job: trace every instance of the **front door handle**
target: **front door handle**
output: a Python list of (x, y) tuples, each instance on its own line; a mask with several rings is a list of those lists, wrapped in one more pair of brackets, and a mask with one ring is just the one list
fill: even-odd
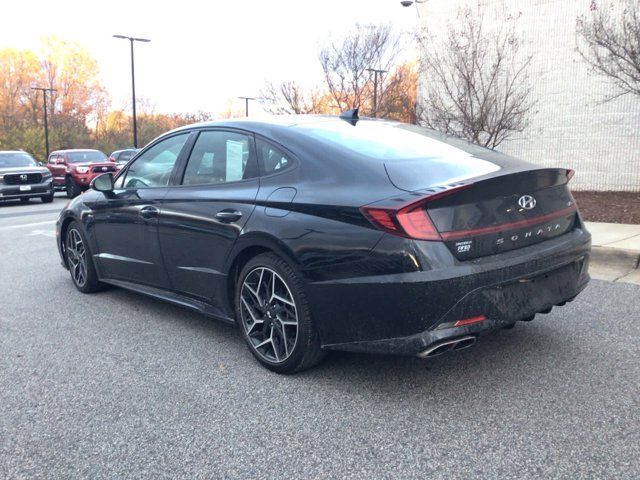
[(159, 211), (156, 207), (152, 206), (145, 206), (140, 210), (139, 215), (141, 218), (146, 219), (150, 219), (157, 218), (159, 213)]
[(215, 218), (219, 220), (224, 223), (229, 223), (234, 222), (238, 220), (242, 217), (242, 213), (239, 211), (231, 209), (226, 209), (216, 213)]

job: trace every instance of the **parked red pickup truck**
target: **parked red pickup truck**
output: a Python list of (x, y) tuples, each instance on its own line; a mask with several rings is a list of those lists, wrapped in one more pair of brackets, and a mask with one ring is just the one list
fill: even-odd
[(88, 188), (93, 178), (103, 173), (110, 172), (116, 172), (117, 168), (115, 162), (108, 160), (106, 155), (102, 152), (97, 150), (90, 150), (70, 149), (54, 151), (50, 154), (46, 166), (52, 172), (54, 188), (58, 190), (66, 190), (68, 198), (74, 198)]

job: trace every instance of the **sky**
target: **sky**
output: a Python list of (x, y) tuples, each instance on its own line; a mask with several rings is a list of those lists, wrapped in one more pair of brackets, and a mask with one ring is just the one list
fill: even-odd
[[(306, 86), (321, 84), (322, 77), (317, 54), (320, 45), (348, 30), (356, 24), (390, 23), (399, 34), (404, 34), (406, 58), (414, 58), (415, 51), (411, 34), (417, 27), (417, 9), (401, 7), (399, 0), (182, 0), (177, 2), (157, 1), (121, 1), (30, 0), (5, 2), (0, 37), (0, 48), (37, 48), (42, 37), (52, 35), (82, 44), (98, 62), (102, 81), (112, 97), (113, 108), (123, 108), (129, 104), (131, 95), (129, 41), (111, 38), (114, 33), (151, 39), (151, 43), (137, 43), (135, 47), (136, 93), (154, 107), (156, 112), (194, 112), (200, 110), (217, 113), (229, 108), (241, 110), (245, 105), (237, 96), (258, 96), (266, 80), (276, 81), (294, 79)], [(253, 113), (260, 110), (252, 105)]]

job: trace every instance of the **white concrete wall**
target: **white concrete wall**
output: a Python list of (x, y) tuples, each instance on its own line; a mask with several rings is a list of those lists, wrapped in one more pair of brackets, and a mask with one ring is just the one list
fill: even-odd
[[(595, 76), (576, 51), (575, 25), (578, 14), (588, 13), (590, 0), (430, 0), (419, 6), (420, 19), (424, 28), (438, 35), (447, 23), (454, 20), (459, 7), (465, 5), (483, 9), (487, 27), (501, 24), (509, 14), (520, 16), (516, 23), (518, 32), (523, 40), (523, 53), (534, 55), (529, 72), (532, 82), (537, 111), (529, 128), (501, 144), (497, 149), (542, 166), (561, 166), (577, 170), (571, 186), (577, 190), (602, 190), (640, 191), (640, 97), (629, 95), (602, 105), (601, 100), (612, 87), (603, 77)], [(424, 42), (424, 48), (428, 48), (428, 42)]]

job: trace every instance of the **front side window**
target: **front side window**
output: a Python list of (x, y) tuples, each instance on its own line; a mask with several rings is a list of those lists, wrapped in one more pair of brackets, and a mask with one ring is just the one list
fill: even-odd
[(172, 172), (179, 155), (190, 133), (183, 133), (161, 141), (150, 148), (139, 157), (132, 163), (124, 174), (119, 177), (116, 183), (116, 188), (138, 188), (159, 187), (168, 186)]
[(256, 145), (261, 162), (264, 174), (267, 175), (281, 171), (293, 165), (293, 163), (289, 155), (284, 152), (280, 149), (267, 142), (257, 138)]
[(0, 153), (0, 168), (20, 167), (24, 167), (37, 166), (37, 162), (34, 160), (32, 156), (27, 153), (21, 152), (8, 152), (6, 153)]
[(199, 135), (188, 161), (183, 178), (182, 185), (197, 185), (226, 183), (256, 177), (255, 163), (251, 157), (250, 139), (248, 135), (225, 131), (205, 131)]

